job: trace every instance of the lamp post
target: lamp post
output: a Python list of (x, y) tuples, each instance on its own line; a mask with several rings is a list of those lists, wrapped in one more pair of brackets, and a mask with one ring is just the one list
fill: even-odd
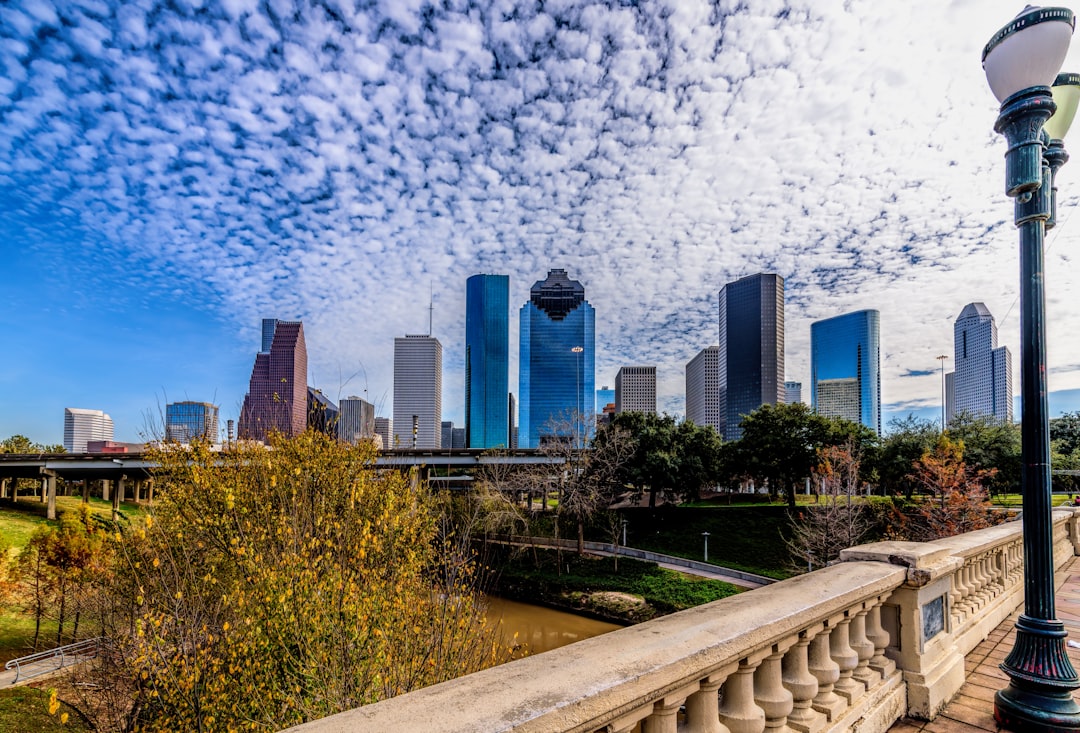
[(708, 563), (708, 540), (710, 533), (706, 531), (702, 533), (704, 540), (704, 562)]
[[(1052, 174), (1067, 158), (1060, 143), (1072, 114), (1062, 106), (1067, 119), (1059, 118), (1045, 130), (1044, 125), (1058, 108), (1050, 87), (1065, 58), (1075, 23), (1073, 13), (1067, 8), (1028, 7), (992, 37), (983, 52), (983, 64), (990, 87), (1002, 106), (994, 129), (1006, 137), (1006, 194), (1014, 200), (1014, 221), (1020, 232), (1022, 478), (1025, 605), (1017, 624), (1015, 646), (1001, 666), (1011, 683), (995, 695), (994, 714), (998, 724), (1014, 731), (1080, 731), (1080, 708), (1071, 696), (1080, 681), (1066, 654), (1064, 625), (1055, 619), (1052, 539), (1043, 275), (1043, 239), (1046, 226), (1052, 226)], [(1060, 142), (1050, 145), (1048, 135), (1054, 134)]]
[(941, 385), (941, 429), (943, 433), (946, 428), (946, 394), (944, 368), (944, 362), (948, 359), (947, 355), (942, 354), (937, 356), (936, 358), (940, 363)]

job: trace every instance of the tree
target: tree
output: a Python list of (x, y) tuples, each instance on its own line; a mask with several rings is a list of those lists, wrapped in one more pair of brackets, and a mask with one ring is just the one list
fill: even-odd
[(932, 452), (927, 452), (913, 467), (911, 478), (931, 498), (920, 505), (917, 511), (902, 518), (898, 532), (907, 539), (915, 541), (927, 541), (981, 529), (999, 523), (1002, 518), (995, 515), (990, 505), (986, 485), (995, 473), (994, 469), (987, 470), (968, 466), (964, 460), (964, 444), (943, 433)]
[(1051, 441), (1055, 443), (1055, 449), (1062, 454), (1076, 454), (1080, 448), (1080, 411), (1065, 413), (1060, 417), (1049, 421)]
[(967, 413), (961, 413), (950, 420), (947, 431), (952, 441), (962, 443), (964, 462), (974, 468), (987, 472), (985, 485), (991, 495), (1019, 490), (1021, 473), (1021, 433), (1019, 424), (1000, 421), (988, 416), (973, 416)]
[(744, 417), (741, 424), (742, 434), (734, 451), (734, 458), (740, 473), (766, 481), (771, 495), (775, 497), (783, 490), (790, 508), (795, 508), (795, 496), (799, 485), (813, 472), (818, 462), (818, 450), (826, 446), (842, 444), (850, 440), (861, 450), (863, 446), (871, 446), (876, 438), (871, 431), (863, 425), (838, 418), (828, 418), (818, 415), (803, 403), (789, 404), (765, 404)]
[(201, 445), (156, 451), (158, 499), (144, 526), (121, 532), (116, 540), (119, 561), (110, 599), (118, 611), (107, 632), (117, 652), (113, 683), (126, 685), (133, 705), (125, 724), (144, 730), (276, 730), (465, 674), (502, 659), (502, 651), (483, 621), (483, 605), (472, 584), (474, 567), (452, 554), (448, 562), (431, 495), (399, 472), (376, 472), (370, 447), (339, 443), (328, 436), (311, 431), (292, 439), (272, 434), (269, 447), (244, 444), (225, 454)]
[(910, 415), (905, 418), (895, 418), (888, 423), (889, 431), (882, 441), (876, 462), (879, 485), (885, 495), (903, 493), (909, 500), (918, 486), (911, 477), (912, 466), (934, 447), (940, 435), (940, 431), (934, 422)]
[(793, 555), (810, 571), (816, 565), (823, 566), (839, 558), (841, 550), (857, 544), (868, 534), (873, 524), (866, 505), (854, 500), (865, 491), (860, 476), (860, 460), (853, 440), (843, 445), (823, 447), (819, 452), (819, 462), (812, 476), (816, 484), (820, 485), (823, 499), (818, 505), (801, 509), (792, 527), (792, 534), (787, 544)]

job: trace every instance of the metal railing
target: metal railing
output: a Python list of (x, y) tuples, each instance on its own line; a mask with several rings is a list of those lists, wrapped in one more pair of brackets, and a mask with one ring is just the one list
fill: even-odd
[[(16, 683), (22, 678), (30, 678), (60, 669), (82, 658), (96, 656), (104, 640), (100, 636), (65, 645), (8, 661), (5, 665), (5, 670), (16, 670), (16, 675), (12, 683)], [(42, 665), (41, 669), (24, 675), (24, 667)], [(55, 660), (55, 665), (46, 665), (45, 663)]]

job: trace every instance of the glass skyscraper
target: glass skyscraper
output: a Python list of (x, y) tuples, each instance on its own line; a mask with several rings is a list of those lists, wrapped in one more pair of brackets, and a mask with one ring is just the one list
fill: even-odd
[(844, 418), (864, 425), (877, 433), (881, 433), (880, 361), (879, 311), (875, 310), (863, 310), (812, 323), (811, 331), (811, 403), (816, 412), (824, 416)]
[(961, 414), (991, 417), (1000, 422), (1013, 422), (1013, 400), (1011, 354), (1007, 347), (997, 345), (997, 330), (994, 318), (984, 303), (976, 302), (967, 304), (954, 323), (954, 371), (946, 375), (946, 400), (948, 421)]
[(762, 273), (739, 279), (724, 286), (719, 293), (719, 373), (721, 433), (725, 440), (735, 440), (742, 436), (741, 421), (743, 415), (748, 414), (763, 404), (781, 404), (785, 398), (784, 327), (784, 279), (778, 275)]
[(509, 409), (509, 276), (478, 274), (468, 278), (466, 296), (465, 391), (465, 444), (470, 449), (505, 448), (511, 447)]
[(183, 401), (167, 404), (166, 411), (165, 438), (169, 441), (185, 443), (198, 439), (212, 444), (218, 442), (219, 407), (210, 403), (191, 401)]
[[(519, 418), (519, 444), (521, 448), (537, 448), (545, 440), (554, 438), (586, 440), (594, 428), (595, 380), (595, 310), (585, 299), (584, 288), (579, 281), (570, 280), (564, 269), (552, 269), (545, 280), (536, 282), (531, 290), (530, 300), (520, 308)], [(576, 412), (583, 417), (583, 424), (574, 425), (573, 417)], [(574, 427), (582, 432), (575, 436)]]

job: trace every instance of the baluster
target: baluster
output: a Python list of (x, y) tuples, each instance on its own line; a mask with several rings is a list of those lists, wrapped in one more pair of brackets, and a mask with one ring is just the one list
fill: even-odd
[(986, 605), (988, 598), (986, 591), (987, 579), (985, 575), (981, 556), (973, 559), (971, 563), (972, 569), (972, 574), (975, 588), (974, 593), (978, 607), (981, 609)]
[(869, 639), (866, 632), (866, 616), (869, 610), (865, 605), (858, 611), (850, 624), (850, 645), (855, 651), (858, 657), (858, 665), (853, 673), (853, 677), (864, 685), (866, 689), (872, 689), (881, 679), (881, 675), (874, 669), (870, 667), (869, 663), (874, 654), (874, 645)]
[(654, 704), (653, 712), (642, 721), (641, 729), (642, 733), (677, 733), (677, 714), (686, 698), (666, 696), (660, 700), (657, 700)]
[(889, 634), (883, 627), (881, 620), (881, 611), (884, 598), (879, 598), (868, 616), (867, 629), (867, 637), (873, 643), (875, 652), (870, 661), (870, 666), (878, 671), (885, 678), (890, 677), (896, 668), (895, 662), (889, 658), (884, 653), (890, 642)]
[(950, 590), (948, 594), (949, 608), (954, 624), (957, 625), (963, 620), (963, 595), (960, 583), (960, 572), (954, 572), (951, 577)]
[(765, 658), (755, 672), (754, 681), (755, 701), (765, 714), (765, 730), (776, 731), (785, 729), (788, 717), (793, 708), (793, 694), (783, 686), (782, 673), (782, 659), (787, 648), (780, 645), (774, 645), (772, 654)]
[(853, 677), (853, 673), (859, 662), (858, 654), (851, 647), (849, 641), (849, 630), (851, 619), (846, 612), (845, 617), (837, 623), (830, 636), (830, 654), (840, 669), (840, 677), (835, 686), (836, 691), (846, 702), (849, 706), (865, 693), (865, 686)]
[(644, 720), (655, 710), (655, 705), (642, 708), (639, 708), (628, 714), (614, 720), (602, 729), (603, 733), (633, 733), (638, 730), (639, 724), (644, 725)]
[(754, 673), (761, 661), (747, 659), (740, 660), (738, 669), (725, 681), (719, 717), (720, 721), (733, 733), (763, 733), (765, 726), (765, 713), (754, 701)]
[(812, 708), (814, 698), (818, 693), (819, 686), (817, 678), (810, 672), (808, 664), (808, 648), (814, 636), (822, 631), (820, 628), (801, 631), (799, 639), (782, 659), (782, 683), (791, 692), (793, 699), (793, 706), (787, 720), (788, 726), (801, 733), (817, 733), (826, 725), (826, 717)]
[(700, 682), (699, 690), (688, 697), (686, 701), (686, 722), (685, 733), (730, 733), (729, 729), (719, 721), (719, 711), (718, 690), (732, 670), (728, 669), (713, 674)]
[(965, 566), (952, 573), (952, 579), (958, 596), (956, 601), (953, 606), (957, 615), (959, 621), (963, 621), (966, 617), (969, 609), (969, 588), (965, 581)]
[(965, 601), (965, 606), (966, 610), (973, 614), (982, 606), (977, 594), (978, 584), (974, 576), (974, 564), (972, 560), (968, 558), (962, 567), (962, 571), (966, 588)]
[(813, 700), (812, 705), (813, 709), (827, 716), (829, 722), (833, 721), (846, 706), (846, 702), (840, 698), (834, 691), (835, 683), (839, 680), (840, 672), (839, 666), (832, 658), (830, 654), (830, 644), (831, 630), (826, 627), (812, 639), (809, 650), (809, 670), (818, 682), (818, 691)]

